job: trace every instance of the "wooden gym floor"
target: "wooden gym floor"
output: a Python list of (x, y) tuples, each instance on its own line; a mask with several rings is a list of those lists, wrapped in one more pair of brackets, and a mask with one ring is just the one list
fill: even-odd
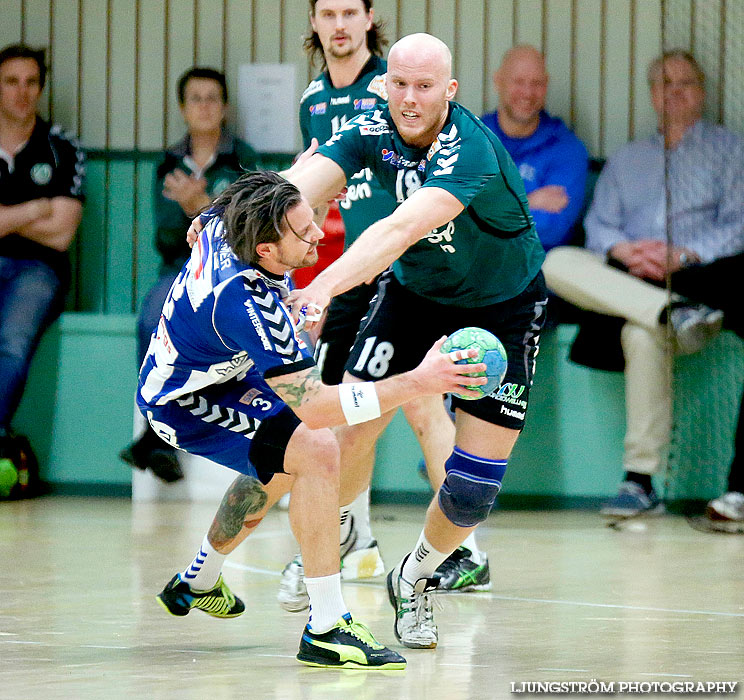
[[(438, 596), (439, 649), (402, 651), (408, 660), (408, 671), (379, 673), (309, 669), (294, 660), (305, 616), (283, 612), (274, 601), (280, 570), (295, 551), (285, 512), (273, 511), (255, 534), (230, 558), (224, 572), (233, 590), (247, 602), (247, 613), (234, 620), (215, 620), (196, 610), (183, 619), (168, 616), (154, 601), (154, 595), (192, 560), (217, 504), (136, 504), (123, 500), (50, 498), (0, 504), (0, 698), (119, 698), (220, 700), (230, 698), (308, 700), (393, 698), (464, 700), (513, 697), (511, 684), (526, 681), (742, 681), (744, 677), (744, 536), (694, 532), (682, 518), (669, 516), (649, 520), (641, 530), (617, 532), (604, 527), (598, 515), (588, 512), (495, 512), (480, 530), (480, 544), (490, 555), (492, 592)], [(389, 568), (415, 543), (423, 517), (423, 508), (386, 506), (373, 508), (373, 526)], [(368, 624), (380, 640), (400, 650), (392, 631), (392, 613), (381, 580), (344, 585), (345, 597), (353, 613)]]

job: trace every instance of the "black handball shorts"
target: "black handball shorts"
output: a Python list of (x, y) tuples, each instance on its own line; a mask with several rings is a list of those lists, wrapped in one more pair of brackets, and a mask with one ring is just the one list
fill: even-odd
[(346, 363), (348, 359), (362, 320), (368, 312), (371, 299), (375, 296), (377, 289), (376, 283), (360, 285), (333, 299), (329, 307), (327, 316), (320, 336), (315, 346), (314, 357), (324, 383), (330, 385), (342, 383)]
[(519, 430), (523, 428), (539, 345), (539, 336), (546, 317), (547, 291), (541, 271), (520, 294), (511, 299), (484, 307), (466, 308), (441, 304), (417, 295), (401, 285), (389, 270), (378, 281), (377, 294), (370, 304), (368, 315), (364, 318), (345, 367), (346, 371), (360, 380), (373, 381), (410, 370), (417, 366), (436, 340), (461, 328), (475, 326), (489, 331), (498, 337), (506, 350), (508, 361), (507, 372), (500, 388), (492, 394), (477, 400), (467, 400), (452, 396), (452, 406), (492, 424)]

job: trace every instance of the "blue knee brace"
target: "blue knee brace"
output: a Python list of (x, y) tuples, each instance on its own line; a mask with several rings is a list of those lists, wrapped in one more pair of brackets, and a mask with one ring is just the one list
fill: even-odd
[(446, 477), (439, 491), (439, 504), (443, 512), (452, 523), (461, 527), (472, 527), (485, 520), (492, 509), (495, 499), (501, 488), (502, 482), (507, 466), (507, 460), (493, 460), (475, 456), (455, 447), (453, 452), (445, 464)]

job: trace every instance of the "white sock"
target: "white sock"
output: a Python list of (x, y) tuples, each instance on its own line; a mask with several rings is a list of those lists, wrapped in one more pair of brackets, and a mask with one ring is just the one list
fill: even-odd
[(433, 575), (437, 568), (449, 555), (449, 553), (438, 552), (427, 540), (423, 531), (422, 531), (418, 541), (416, 547), (408, 557), (402, 571), (403, 579), (412, 584), (422, 578), (429, 578)]
[(354, 524), (357, 534), (357, 541), (363, 544), (367, 544), (374, 539), (371, 531), (370, 518), (370, 490), (368, 488), (358, 496), (348, 507), (351, 513), (354, 517)]
[(332, 575), (320, 577), (304, 578), (310, 600), (310, 616), (308, 625), (314, 633), (321, 634), (331, 629), (342, 616), (349, 612), (343, 599), (341, 588), (341, 577), (340, 572)]
[(463, 542), (461, 546), (468, 548), (473, 554), (476, 559), (479, 559), (481, 553), (478, 547), (475, 537), (475, 530), (473, 530)]
[(227, 555), (223, 555), (213, 548), (205, 535), (201, 548), (190, 565), (180, 576), (192, 589), (202, 591), (211, 589), (216, 583), (220, 575), (222, 567)]
[(352, 523), (354, 519), (351, 517), (351, 505), (340, 507), (340, 544), (343, 544), (348, 538), (351, 531)]

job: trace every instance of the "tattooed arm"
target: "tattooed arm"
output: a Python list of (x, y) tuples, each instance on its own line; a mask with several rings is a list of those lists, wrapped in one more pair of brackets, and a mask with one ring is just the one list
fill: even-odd
[[(449, 354), (442, 354), (439, 350), (445, 339), (441, 338), (428, 352), (419, 366), (412, 370), (374, 383), (380, 409), (383, 414), (419, 396), (456, 392), (476, 398), (478, 393), (468, 391), (464, 386), (486, 384), (486, 377), (473, 377), (471, 373), (486, 372), (485, 364), (454, 364), (453, 359), (462, 359), (466, 356), (454, 358)], [(310, 429), (316, 429), (341, 425), (347, 423), (339, 397), (338, 386), (323, 385), (317, 365), (298, 372), (266, 379), (267, 383)], [(472, 357), (477, 354), (475, 350), (466, 351)]]

